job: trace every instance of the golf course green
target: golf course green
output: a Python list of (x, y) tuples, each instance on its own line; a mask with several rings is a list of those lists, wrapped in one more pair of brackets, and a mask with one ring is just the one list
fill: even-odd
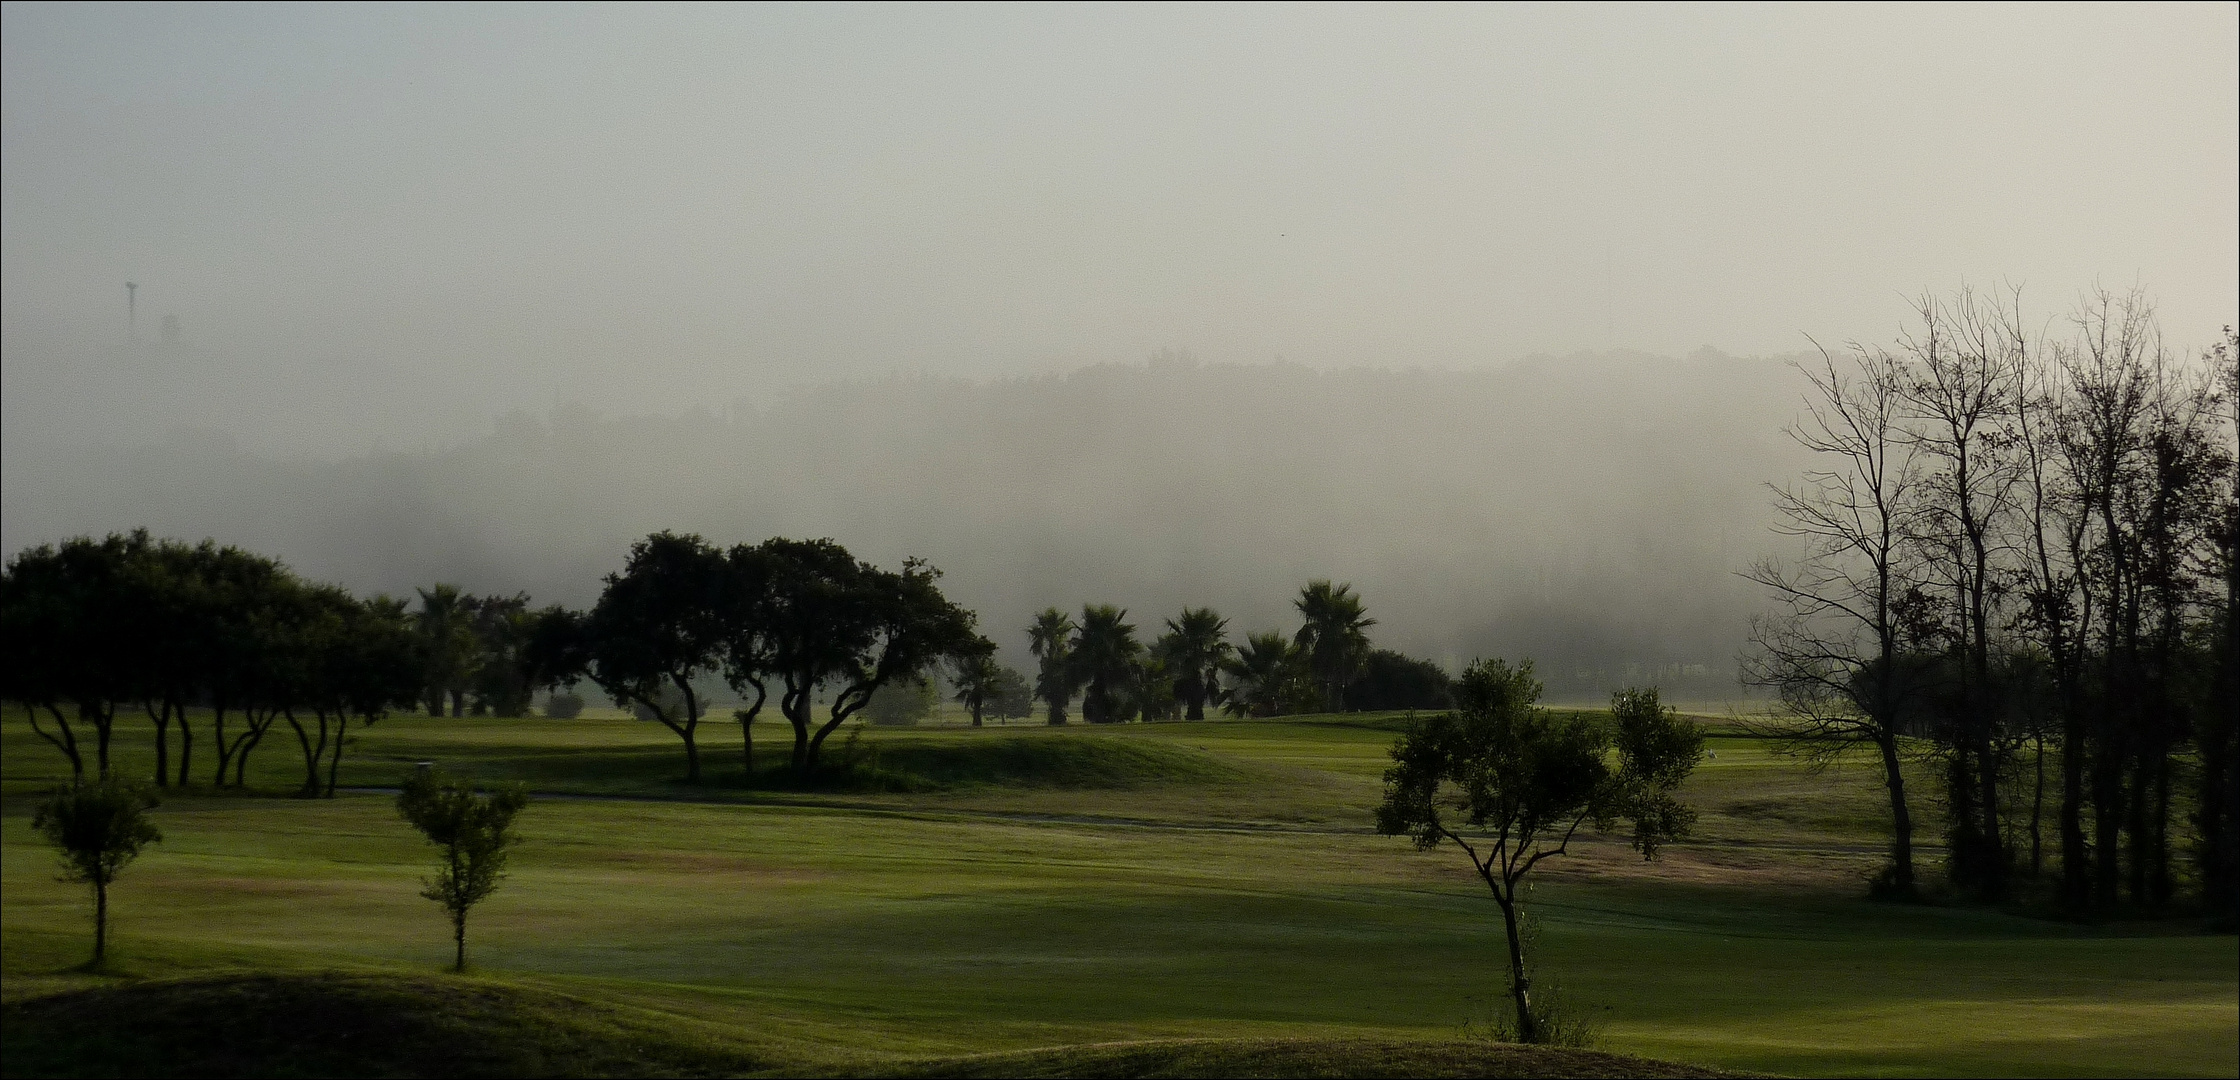
[[(1496, 909), (1460, 855), (1373, 833), (1386, 751), (1406, 718), (1377, 714), (1149, 725), (868, 728), (827, 748), (854, 761), (852, 786), (800, 791), (779, 777), (788, 729), (758, 724), (761, 774), (746, 777), (736, 723), (703, 724), (709, 784), (683, 785), (683, 752), (667, 729), (605, 711), (574, 720), (394, 717), (362, 733), (343, 763), (338, 799), (290, 799), (303, 773), (285, 724), (255, 752), (247, 791), (209, 789), (207, 737), (197, 747), (198, 788), (168, 793), (153, 817), (166, 834), (112, 888), (111, 962), (89, 973), (90, 891), (66, 882), (29, 822), (34, 804), (68, 769), (10, 708), (0, 789), (0, 984), (9, 1071), (135, 1069), (130, 1038), (85, 1043), (73, 1017), (249, 1016), (402, 1016), (421, 1002), (423, 1027), (247, 1025), (224, 1043), (286, 1040), (305, 1075), (359, 1052), (341, 1038), (473, 1048), (445, 1060), (466, 1071), (1045, 1075), (1531, 1073), (1481, 1037), (1504, 986), (1503, 932)], [(1715, 724), (1707, 758), (1683, 792), (1701, 814), (1694, 838), (1646, 865), (1616, 840), (1592, 840), (1545, 864), (1532, 900), (1540, 984), (1600, 1029), (1597, 1050), (1717, 1069), (1808, 1075), (2234, 1075), (2240, 1072), (2240, 948), (2182, 922), (2081, 926), (1967, 905), (1889, 906), (1862, 899), (1880, 844), (1877, 779), (1863, 762), (1815, 773), (1743, 731)], [(533, 793), (506, 883), (469, 920), (469, 974), (451, 976), (449, 926), (418, 890), (432, 851), (397, 815), (391, 791), (418, 760), (485, 779), (523, 781)], [(120, 719), (114, 761), (127, 778), (152, 769), (147, 723)], [(1578, 1075), (1641, 1073), (1651, 1065), (1552, 1050)], [(539, 1049), (501, 1052), (517, 1030), (534, 1030)]]

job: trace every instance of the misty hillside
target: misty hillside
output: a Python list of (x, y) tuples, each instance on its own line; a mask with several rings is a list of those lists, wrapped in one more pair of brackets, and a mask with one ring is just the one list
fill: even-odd
[(696, 531), (718, 541), (829, 535), (883, 566), (917, 554), (942, 568), (950, 595), (975, 609), (1014, 663), (1024, 663), (1024, 624), (1042, 606), (1118, 602), (1145, 628), (1186, 605), (1213, 604), (1237, 630), (1293, 626), (1288, 599), (1310, 577), (1352, 581), (1367, 601), (1379, 642), (1453, 664), (1479, 655), (1534, 656), (1555, 690), (1593, 693), (1627, 677), (1707, 690), (1732, 687), (1732, 659), (1758, 594), (1733, 571), (1773, 548), (1763, 483), (1795, 475), (1799, 456), (1780, 433), (1797, 409), (1798, 379), (1778, 360), (1730, 358), (1706, 351), (1684, 361), (1638, 356), (1538, 359), (1478, 372), (1318, 371), (1297, 365), (1201, 365), (1182, 357), (995, 383), (909, 377), (815, 387), (765, 408), (634, 419), (603, 418), (584, 406), (500, 418), (493, 433), (435, 453), (378, 453), (331, 463), (284, 462), (240, 453), (223, 434), (182, 428), (160, 444), (91, 450), (15, 442), (5, 467), (5, 545), (146, 525), (159, 534), (217, 539), (280, 555), (308, 575), (365, 590), (401, 591), (438, 580), (584, 605), (634, 537), (662, 527)]

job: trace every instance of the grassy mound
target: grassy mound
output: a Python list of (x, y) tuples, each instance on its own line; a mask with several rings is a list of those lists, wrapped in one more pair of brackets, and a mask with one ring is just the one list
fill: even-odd
[[(610, 1007), (564, 994), (465, 977), (326, 974), (231, 976), (137, 983), (33, 998), (0, 1009), (0, 1055), (9, 1076), (342, 1077), (722, 1076), (758, 1073), (798, 1074), (808, 1062), (771, 1060), (727, 1039), (723, 1030), (668, 1014)], [(1407, 1077), (1698, 1077), (1733, 1075), (1689, 1066), (1595, 1052), (1533, 1048), (1464, 1040), (1250, 1038), (1149, 1040), (919, 1059), (885, 1058), (816, 1070), (831, 1075), (930, 1077)]]
[(695, 1042), (674, 1025), (559, 994), (464, 978), (326, 975), (294, 976), (253, 975), (139, 983), (60, 994), (10, 1004), (0, 1011), (0, 1058), (11, 1076), (348, 1077), (676, 1076), (738, 1074), (771, 1066), (714, 1041)]
[(983, 787), (1023, 787), (1064, 789), (1125, 789), (1165, 783), (1219, 783), (1247, 778), (1247, 771), (1212, 753), (1188, 747), (1128, 738), (1052, 735), (1025, 735), (951, 739), (886, 738), (857, 747), (851, 773), (902, 791), (936, 791)]
[(1471, 1040), (1422, 1041), (1361, 1039), (1259, 1038), (1162, 1040), (1086, 1045), (940, 1059), (880, 1070), (885, 1075), (913, 1077), (1711, 1077), (1735, 1074), (1666, 1062), (1587, 1051), (1526, 1047)]

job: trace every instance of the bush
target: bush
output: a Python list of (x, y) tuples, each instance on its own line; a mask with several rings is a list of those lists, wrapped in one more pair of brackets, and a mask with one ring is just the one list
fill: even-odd
[(1361, 676), (1347, 688), (1346, 707), (1354, 711), (1441, 710), (1453, 708), (1452, 679), (1434, 662), (1414, 659), (1390, 650), (1378, 649), (1369, 654)]
[(547, 717), (558, 719), (573, 719), (580, 716), (585, 706), (585, 701), (582, 696), (571, 691), (564, 691), (549, 695), (545, 705), (544, 712)]
[(938, 701), (936, 689), (928, 681), (914, 679), (897, 681), (879, 686), (860, 713), (868, 723), (885, 726), (909, 726), (932, 715)]

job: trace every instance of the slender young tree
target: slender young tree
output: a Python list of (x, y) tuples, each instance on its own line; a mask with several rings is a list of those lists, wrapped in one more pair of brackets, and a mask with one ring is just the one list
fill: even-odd
[(136, 786), (105, 780), (59, 788), (34, 811), (33, 827), (59, 850), (67, 879), (92, 884), (95, 895), (95, 935), (92, 963), (96, 968), (106, 960), (108, 890), (119, 872), (147, 845), (162, 840), (161, 831), (148, 819), (146, 811), (157, 805), (155, 798)]
[(451, 920), (455, 945), (454, 971), (464, 971), (466, 926), (470, 909), (491, 894), (501, 882), (510, 851), (520, 840), (512, 825), (529, 800), (519, 784), (503, 785), (480, 793), (465, 779), (455, 778), (431, 768), (417, 770), (405, 780), (397, 801), (398, 813), (442, 852), (436, 874), (425, 881), (422, 896), (441, 905)]
[[(1496, 659), (1471, 665), (1457, 685), (1458, 710), (1419, 721), (1394, 746), (1376, 826), (1382, 835), (1409, 835), (1420, 851), (1451, 841), (1465, 853), (1501, 908), (1507, 939), (1511, 994), (1520, 1042), (1543, 1042), (1550, 1033), (1532, 996), (1519, 887), (1542, 861), (1568, 853), (1568, 844), (1581, 828), (1611, 829), (1623, 818), (1632, 825), (1632, 846), (1650, 860), (1664, 843), (1686, 835), (1694, 815), (1671, 794), (1703, 755), (1703, 733), (1659, 704), (1654, 691), (1622, 692), (1613, 699), (1614, 733), (1580, 716), (1559, 717), (1535, 706), (1542, 689), (1528, 663), (1512, 668)], [(1608, 760), (1614, 741), (1617, 761)]]

